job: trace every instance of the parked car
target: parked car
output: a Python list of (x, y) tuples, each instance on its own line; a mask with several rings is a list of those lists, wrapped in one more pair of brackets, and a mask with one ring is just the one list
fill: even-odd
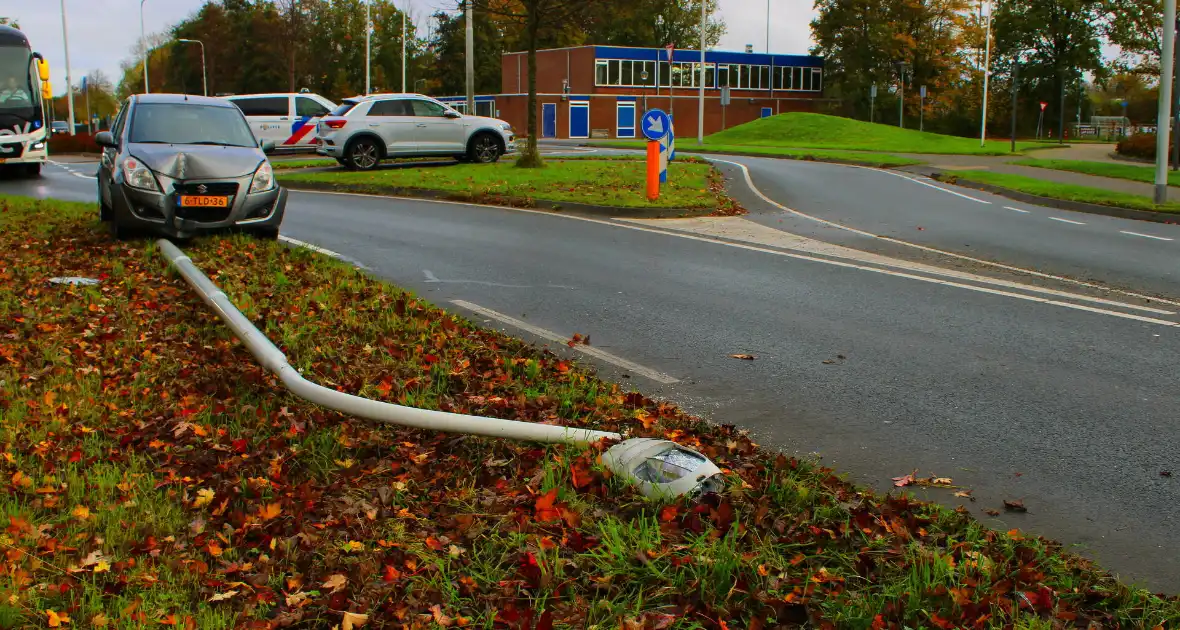
[(314, 150), (315, 128), (319, 120), (337, 107), (335, 103), (321, 96), (307, 92), (297, 93), (283, 93), (236, 95), (224, 97), (240, 108), (246, 116), (257, 139), (275, 142), (276, 149), (285, 151)]
[(50, 131), (52, 134), (67, 133), (69, 132), (69, 123), (66, 121), (53, 121), (50, 127)]
[(287, 191), (277, 185), (267, 154), (274, 144), (256, 139), (241, 111), (225, 99), (169, 94), (134, 95), (124, 102), (110, 132), (100, 132), (94, 140), (103, 148), (97, 180), (101, 220), (108, 222), (112, 233), (119, 239), (137, 231), (154, 231), (181, 238), (204, 231), (223, 228), (240, 228), (266, 238), (277, 238), (287, 202)]
[(483, 163), (496, 162), (503, 154), (515, 151), (515, 135), (509, 123), (493, 118), (463, 115), (439, 101), (417, 94), (382, 94), (347, 99), (320, 122), (317, 129), (318, 153), (333, 157), (350, 169), (367, 170), (374, 168), (382, 159), (427, 156), (452, 156), (457, 159)]

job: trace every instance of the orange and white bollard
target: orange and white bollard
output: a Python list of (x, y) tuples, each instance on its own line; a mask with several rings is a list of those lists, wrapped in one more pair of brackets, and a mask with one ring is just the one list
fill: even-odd
[(659, 141), (648, 141), (647, 146), (646, 175), (647, 191), (647, 199), (650, 201), (655, 201), (659, 198), (660, 182), (661, 160), (660, 156), (661, 150)]

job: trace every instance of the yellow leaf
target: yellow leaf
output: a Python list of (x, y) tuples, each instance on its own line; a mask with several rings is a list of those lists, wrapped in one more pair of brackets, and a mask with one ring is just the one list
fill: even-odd
[(32, 479), (20, 471), (18, 471), (12, 475), (12, 483), (18, 487), (25, 488), (33, 487), (34, 483)]
[(270, 520), (278, 517), (281, 513), (281, 507), (279, 503), (272, 503), (263, 507), (260, 511), (260, 515), (263, 520)]
[(101, 573), (109, 571), (111, 567), (109, 563), (105, 561), (99, 561), (94, 565), (93, 572), (96, 573)]
[(209, 602), (217, 602), (227, 600), (237, 595), (240, 592), (236, 590), (231, 590), (224, 593), (215, 594), (210, 597)]
[(43, 401), (46, 407), (52, 408), (55, 403), (55, 393), (52, 391), (47, 391), (43, 397)]
[(194, 501), (193, 506), (199, 508), (207, 505), (211, 503), (215, 496), (215, 491), (211, 489), (201, 489), (197, 491), (197, 499)]
[(345, 586), (348, 582), (347, 577), (341, 574), (333, 574), (328, 577), (322, 585), (322, 588), (327, 589), (334, 592)]
[(356, 541), (349, 541), (343, 544), (343, 550), (347, 552), (359, 552), (364, 550), (364, 544), (360, 542)]
[(216, 543), (210, 542), (207, 549), (210, 554), (216, 557), (222, 555), (223, 549)]
[(66, 613), (58, 613), (52, 610), (45, 610), (48, 617), (48, 623), (49, 627), (60, 627), (64, 624), (67, 624), (71, 621)]
[(341, 626), (341, 630), (351, 630), (364, 626), (368, 621), (368, 615), (348, 612), (345, 612), (343, 618)]
[(105, 615), (100, 613), (91, 618), (90, 622), (91, 626), (96, 627), (105, 627), (109, 625), (109, 619)]
[(90, 519), (90, 511), (86, 506), (82, 505), (78, 505), (71, 512), (73, 516), (79, 520), (84, 521)]

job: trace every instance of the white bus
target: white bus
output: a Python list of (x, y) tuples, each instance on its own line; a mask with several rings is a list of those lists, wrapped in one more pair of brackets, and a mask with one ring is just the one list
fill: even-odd
[(37, 176), (48, 157), (48, 129), (46, 111), (47, 101), (51, 94), (48, 83), (49, 67), (40, 54), (33, 52), (25, 33), (8, 26), (0, 26), (0, 167), (18, 169), (31, 176)]

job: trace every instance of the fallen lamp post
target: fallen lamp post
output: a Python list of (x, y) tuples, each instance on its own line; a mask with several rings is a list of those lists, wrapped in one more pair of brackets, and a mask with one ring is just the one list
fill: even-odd
[(630, 481), (647, 497), (662, 498), (718, 492), (724, 488), (720, 469), (700, 453), (670, 441), (647, 438), (624, 439), (621, 434), (413, 408), (364, 398), (330, 389), (307, 380), (288, 362), (286, 357), (179, 248), (166, 238), (156, 241), (163, 256), (231, 330), (262, 366), (274, 373), (291, 393), (312, 403), (360, 418), (419, 429), (543, 443), (588, 444), (604, 440), (623, 440), (605, 452), (601, 460), (611, 472)]

